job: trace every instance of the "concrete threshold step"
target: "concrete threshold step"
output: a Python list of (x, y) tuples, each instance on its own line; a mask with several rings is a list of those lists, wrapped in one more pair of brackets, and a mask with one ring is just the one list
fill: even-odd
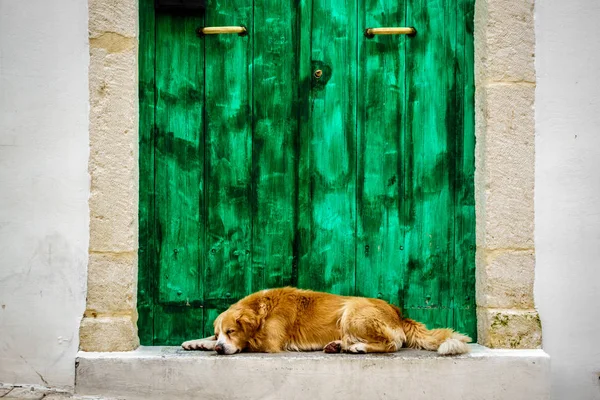
[(390, 354), (369, 354), (363, 355), (311, 353), (249, 354), (224, 356), (203, 352), (187, 352), (175, 347), (141, 347), (133, 352), (111, 353), (98, 353), (80, 352), (77, 361), (75, 390), (78, 395), (110, 397), (124, 399), (213, 399), (217, 400), (274, 399), (297, 400), (338, 399), (483, 400), (491, 399), (532, 400), (549, 399), (549, 356), (541, 350), (494, 350), (473, 344), (471, 354), (454, 357), (442, 357), (432, 352), (405, 350)]

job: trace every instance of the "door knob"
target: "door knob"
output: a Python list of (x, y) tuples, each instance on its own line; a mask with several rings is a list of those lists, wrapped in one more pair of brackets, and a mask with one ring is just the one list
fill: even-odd
[(322, 76), (323, 72), (321, 69), (317, 69), (314, 73), (315, 78), (319, 79)]

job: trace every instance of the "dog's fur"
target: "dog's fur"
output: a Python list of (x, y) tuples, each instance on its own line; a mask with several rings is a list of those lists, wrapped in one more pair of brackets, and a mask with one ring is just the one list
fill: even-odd
[(243, 351), (257, 352), (308, 351), (322, 350), (328, 353), (348, 352), (353, 353), (394, 352), (403, 347), (435, 351), (443, 355), (463, 354), (469, 351), (467, 344), (472, 339), (449, 329), (437, 329), (429, 330), (421, 323), (402, 317), (400, 309), (382, 300), (358, 297), (341, 296), (287, 287), (260, 291), (244, 298), (219, 315), (214, 322), (214, 337), (184, 342), (181, 346), (187, 350), (214, 350), (221, 354), (233, 354)]

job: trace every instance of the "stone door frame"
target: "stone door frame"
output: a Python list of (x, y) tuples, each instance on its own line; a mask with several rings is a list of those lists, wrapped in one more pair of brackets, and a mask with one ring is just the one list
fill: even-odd
[[(534, 110), (536, 81), (535, 64), (534, 0), (475, 0), (475, 75), (476, 161), (475, 184), (476, 218), (476, 279), (478, 334), (480, 344), (497, 348), (539, 348), (541, 344), (541, 323), (534, 305), (533, 291), (535, 263), (534, 230), (534, 183), (535, 137)], [(137, 332), (138, 208), (138, 0), (89, 0), (89, 39), (90, 55), (89, 78), (90, 108), (90, 235), (86, 309), (80, 328), (80, 349), (86, 351), (128, 351), (140, 346)]]

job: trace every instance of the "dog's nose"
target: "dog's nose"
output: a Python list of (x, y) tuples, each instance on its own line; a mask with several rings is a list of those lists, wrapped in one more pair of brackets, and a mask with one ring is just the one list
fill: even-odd
[(215, 350), (218, 354), (223, 355), (224, 353), (224, 347), (221, 345), (216, 345), (215, 348)]

